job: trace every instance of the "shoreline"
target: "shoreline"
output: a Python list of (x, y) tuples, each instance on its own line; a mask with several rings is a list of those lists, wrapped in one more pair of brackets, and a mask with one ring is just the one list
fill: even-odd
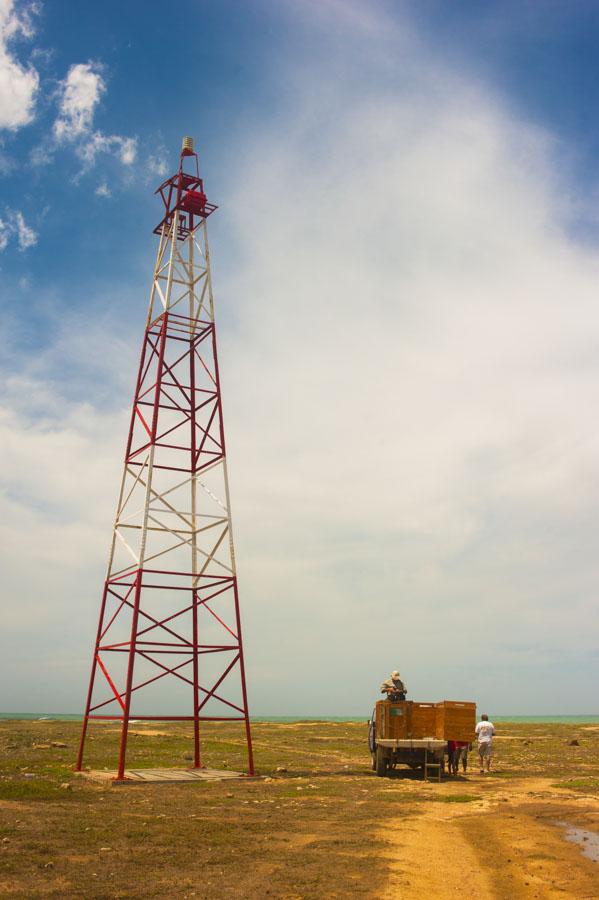
[[(490, 718), (498, 723), (535, 724), (599, 724), (599, 714), (589, 714), (567, 715), (558, 714), (538, 715), (500, 715), (490, 714)], [(259, 715), (250, 717), (251, 722), (257, 724), (289, 724), (319, 722), (326, 723), (359, 723), (368, 721), (370, 713), (359, 716), (319, 716), (301, 715), (295, 716)], [(51, 713), (37, 712), (33, 713), (17, 712), (1, 712), (0, 721), (83, 721), (83, 716), (79, 713)], [(130, 722), (139, 722), (133, 715)], [(115, 716), (114, 722), (119, 719)]]

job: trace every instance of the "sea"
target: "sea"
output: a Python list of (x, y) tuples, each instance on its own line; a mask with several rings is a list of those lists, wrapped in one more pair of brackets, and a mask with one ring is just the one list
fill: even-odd
[[(553, 723), (558, 724), (599, 724), (599, 715), (563, 715), (559, 714), (543, 715), (494, 715), (490, 716), (494, 722), (505, 722), (531, 724)], [(312, 716), (308, 715), (296, 716), (278, 716), (274, 715), (252, 716), (251, 721), (257, 723), (273, 723), (290, 724), (302, 722), (365, 722), (369, 717), (369, 712), (361, 716)], [(1, 712), (0, 720), (30, 720), (81, 721), (81, 714), (30, 712)]]

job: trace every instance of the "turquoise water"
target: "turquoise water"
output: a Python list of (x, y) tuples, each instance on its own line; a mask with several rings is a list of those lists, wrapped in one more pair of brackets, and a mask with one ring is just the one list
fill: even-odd
[[(494, 722), (508, 722), (528, 724), (544, 723), (567, 724), (599, 724), (599, 715), (559, 715), (489, 715)], [(361, 716), (308, 716), (310, 715), (288, 717), (278, 716), (252, 716), (250, 720), (257, 723), (266, 722), (278, 723), (315, 722), (365, 722), (369, 717), (369, 711)], [(44, 719), (64, 721), (76, 721), (82, 719), (81, 714), (4, 712), (0, 714), (0, 719), (25, 720), (39, 720)]]

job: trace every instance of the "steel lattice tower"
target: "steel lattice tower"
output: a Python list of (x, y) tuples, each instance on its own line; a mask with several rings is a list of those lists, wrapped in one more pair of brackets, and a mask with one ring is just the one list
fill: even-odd
[[(154, 231), (159, 241), (106, 578), (103, 592), (77, 766), (80, 770), (89, 720), (115, 719), (122, 722), (117, 778), (124, 778), (129, 720), (190, 720), (194, 731), (194, 767), (201, 767), (201, 723), (205, 721), (238, 721), (244, 723), (250, 775), (253, 766), (222, 411), (206, 221), (216, 207), (207, 201), (192, 138), (184, 138), (179, 170), (156, 190), (164, 204), (164, 217)], [(168, 705), (187, 703), (192, 715), (144, 714), (165, 701), (165, 680), (169, 683)]]

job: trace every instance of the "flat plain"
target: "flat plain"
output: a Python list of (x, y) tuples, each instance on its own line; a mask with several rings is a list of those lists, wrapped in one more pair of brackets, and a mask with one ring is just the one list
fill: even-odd
[[(481, 777), (471, 752), (468, 775), (425, 784), (419, 774), (401, 769), (388, 778), (377, 778), (370, 768), (365, 723), (257, 723), (253, 729), (257, 769), (262, 778), (199, 783), (142, 784), (120, 787), (76, 775), (73, 768), (80, 726), (76, 721), (1, 721), (0, 727), (0, 897), (155, 898), (416, 898), (511, 898), (599, 898), (599, 801), (599, 726), (585, 725), (500, 723), (495, 746), (495, 772)], [(135, 725), (130, 740), (129, 768), (185, 767), (191, 750), (190, 730), (184, 723)], [(244, 738), (236, 726), (220, 723), (204, 729), (205, 765), (232, 770), (244, 769)], [(117, 755), (118, 727), (114, 724), (92, 725), (87, 765), (95, 770), (112, 770)]]

